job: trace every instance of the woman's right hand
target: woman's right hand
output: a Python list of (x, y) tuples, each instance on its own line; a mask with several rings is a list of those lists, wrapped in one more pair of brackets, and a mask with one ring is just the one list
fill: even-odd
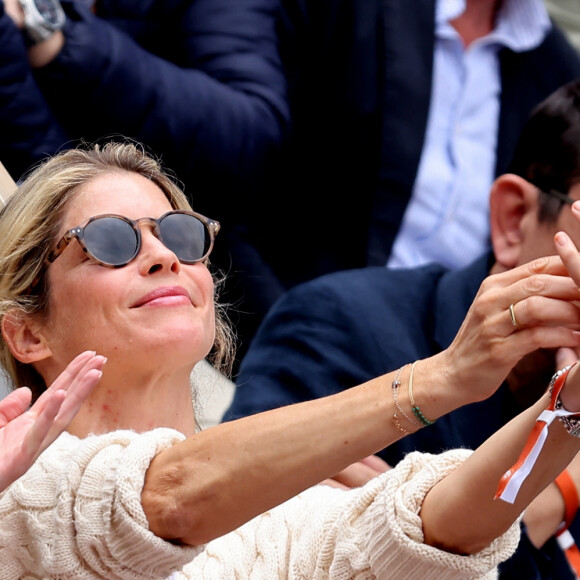
[(31, 398), (30, 390), (26, 388), (19, 388), (0, 401), (0, 491), (22, 475), (34, 462), (41, 452), (49, 446), (67, 427), (88, 395), (92, 392), (102, 374), (102, 368), (106, 361), (105, 357), (97, 355), (90, 350), (77, 356), (46, 391), (42, 394), (31, 408), (26, 411)]

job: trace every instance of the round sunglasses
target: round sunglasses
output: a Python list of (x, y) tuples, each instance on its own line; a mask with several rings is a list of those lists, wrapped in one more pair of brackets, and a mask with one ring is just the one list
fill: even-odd
[(212, 250), (215, 238), (220, 228), (220, 223), (197, 213), (181, 210), (175, 210), (166, 213), (157, 219), (146, 217), (135, 220), (119, 215), (111, 214), (98, 215), (90, 218), (84, 226), (78, 226), (67, 231), (47, 258), (48, 262), (52, 263), (62, 254), (70, 242), (76, 238), (89, 257), (102, 266), (114, 268), (120, 268), (130, 263), (138, 254), (141, 248), (141, 225), (150, 226), (155, 236), (169, 249), (174, 253), (181, 263), (192, 264), (206, 259)]

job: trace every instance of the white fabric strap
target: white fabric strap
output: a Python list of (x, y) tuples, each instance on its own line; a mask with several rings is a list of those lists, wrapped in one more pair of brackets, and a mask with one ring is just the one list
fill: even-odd
[(559, 416), (566, 416), (575, 414), (564, 409), (559, 409), (554, 411), (546, 409), (540, 415), (537, 420), (538, 422), (543, 421), (545, 424), (541, 431), (537, 440), (520, 468), (514, 471), (510, 478), (508, 483), (502, 493), (496, 497), (513, 504), (522, 485), (525, 480), (531, 472), (534, 466), (546, 440), (548, 433), (548, 428), (555, 418)]

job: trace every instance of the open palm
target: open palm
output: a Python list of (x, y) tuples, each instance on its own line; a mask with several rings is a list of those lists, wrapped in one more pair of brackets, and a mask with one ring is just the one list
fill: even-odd
[(86, 398), (96, 385), (101, 377), (101, 370), (107, 359), (90, 351), (86, 351), (75, 358), (51, 386), (39, 398), (28, 410), (31, 399), (31, 391), (26, 387), (19, 388), (0, 401), (0, 491), (4, 489), (25, 472), (34, 462), (41, 452), (49, 446), (68, 425)]

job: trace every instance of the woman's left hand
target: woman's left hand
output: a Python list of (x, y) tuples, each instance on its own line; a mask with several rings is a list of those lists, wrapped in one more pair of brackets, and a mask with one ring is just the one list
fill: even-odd
[[(547, 256), (500, 273), (488, 276), (483, 282), (454, 340), (446, 350), (417, 365), (415, 376), (417, 389), (429, 388), (419, 394), (428, 417), (440, 416), (462, 405), (486, 399), (494, 392), (523, 357), (539, 349), (580, 348), (580, 291), (576, 282), (569, 275), (560, 256)], [(433, 381), (438, 375), (443, 380)]]

